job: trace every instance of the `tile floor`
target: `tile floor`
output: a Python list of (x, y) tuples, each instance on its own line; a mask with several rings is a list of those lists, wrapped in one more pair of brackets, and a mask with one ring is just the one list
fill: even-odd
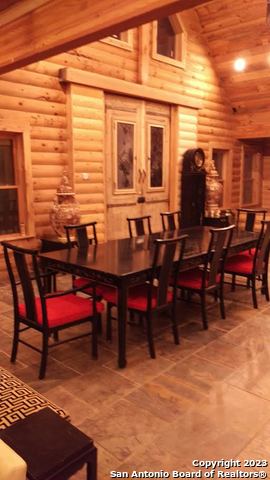
[[(258, 311), (251, 307), (251, 292), (244, 287), (232, 293), (228, 285), (225, 291), (227, 320), (220, 320), (218, 305), (210, 299), (208, 311), (209, 331), (203, 331), (200, 320), (200, 310), (198, 306), (179, 303), (179, 318), (182, 345), (174, 346), (167, 316), (157, 319), (155, 327), (155, 339), (157, 359), (149, 359), (144, 330), (138, 326), (128, 326), (128, 367), (121, 370), (117, 368), (117, 337), (115, 329), (113, 343), (107, 343), (103, 335), (99, 338), (99, 359), (94, 362), (89, 354), (89, 339), (84, 339), (61, 346), (51, 351), (46, 380), (38, 381), (39, 354), (20, 344), (17, 363), (10, 365), (9, 358), (11, 346), (12, 322), (11, 292), (5, 284), (0, 289), (0, 364), (69, 412), (73, 423), (94, 439), (98, 452), (99, 480), (109, 479), (111, 470), (122, 472), (143, 471), (198, 471), (191, 463), (194, 459), (204, 460), (264, 458), (270, 462), (270, 306), (260, 295)], [(86, 479), (83, 469), (74, 476), (74, 480)], [(67, 278), (62, 276), (62, 282), (66, 284)], [(34, 342), (39, 340), (31, 333)]]

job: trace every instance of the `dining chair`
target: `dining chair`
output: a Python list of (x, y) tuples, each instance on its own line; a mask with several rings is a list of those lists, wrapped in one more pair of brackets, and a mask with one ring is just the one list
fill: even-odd
[[(87, 223), (75, 225), (63, 225), (66, 232), (67, 241), (69, 246), (73, 246), (72, 238), (75, 234), (75, 239), (76, 245), (80, 248), (86, 248), (90, 244), (97, 244), (98, 242), (96, 230), (97, 221)], [(89, 237), (89, 229), (91, 233)]]
[(189, 293), (196, 293), (200, 296), (202, 320), (204, 329), (208, 329), (208, 324), (206, 310), (206, 294), (213, 294), (219, 298), (221, 317), (225, 320), (225, 311), (223, 290), (224, 280), (224, 265), (228, 251), (230, 246), (235, 225), (232, 225), (227, 227), (210, 229), (210, 239), (206, 256), (202, 265), (196, 268), (179, 273), (177, 283), (177, 287), (181, 290)]
[(166, 212), (162, 212), (160, 213), (162, 222), (162, 225), (163, 231), (170, 231), (178, 229), (180, 229), (181, 221), (181, 212), (179, 209), (178, 211)]
[[(261, 282), (261, 291), (265, 296), (267, 301), (269, 301), (268, 276), (269, 251), (270, 245), (270, 221), (265, 221), (261, 221), (261, 229), (254, 253), (250, 253), (248, 250), (244, 253), (234, 255), (228, 258), (225, 264), (224, 272), (233, 276), (235, 281), (235, 277), (238, 276), (246, 278), (249, 284), (251, 284), (253, 304), (254, 308), (258, 308), (256, 289), (256, 282), (257, 280)], [(237, 284), (241, 286), (246, 286), (241, 284)]]
[[(172, 330), (175, 344), (179, 344), (179, 339), (176, 315), (177, 290), (177, 282), (178, 274), (183, 256), (187, 234), (182, 236), (166, 239), (156, 239), (154, 242), (154, 247), (152, 267), (150, 271), (148, 279), (145, 283), (132, 287), (128, 290), (127, 307), (130, 312), (137, 313), (144, 316), (146, 320), (148, 347), (151, 358), (156, 358), (154, 343), (152, 322), (154, 313), (167, 308), (171, 309)], [(107, 320), (107, 339), (111, 340), (111, 311), (114, 306), (117, 306), (117, 290), (109, 290), (108, 294), (104, 293), (104, 298), (108, 301)]]
[(134, 236), (141, 236), (147, 234), (152, 234), (151, 225), (151, 215), (148, 215), (139, 217), (131, 218), (127, 218), (128, 224), (129, 235), (131, 239)]
[[(14, 328), (11, 361), (15, 363), (19, 342), (41, 353), (41, 360), (39, 374), (40, 379), (45, 377), (48, 353), (49, 348), (60, 345), (69, 341), (92, 335), (92, 357), (97, 358), (98, 351), (97, 338), (97, 328), (98, 318), (103, 310), (103, 304), (96, 301), (95, 288), (92, 284), (93, 294), (90, 300), (73, 294), (82, 289), (74, 288), (65, 291), (53, 292), (48, 294), (44, 285), (44, 281), (47, 275), (40, 273), (38, 258), (38, 251), (19, 247), (3, 241), (4, 255), (12, 290), (14, 311)], [(92, 324), (90, 331), (59, 342), (50, 342), (50, 336), (57, 337), (59, 331), (82, 323)], [(42, 349), (38, 348), (24, 339), (20, 338), (20, 334), (32, 328), (39, 332), (42, 338)]]
[(246, 231), (254, 231), (255, 225), (256, 227), (256, 222), (263, 220), (265, 220), (267, 211), (267, 209), (259, 208), (250, 209), (248, 208), (237, 208), (236, 224), (236, 228), (238, 229), (242, 229)]
[[(63, 225), (66, 232), (67, 243), (70, 248), (76, 246), (82, 251), (86, 251), (89, 245), (97, 245), (98, 242), (96, 230), (97, 221), (82, 224), (74, 225)], [(87, 279), (80, 277), (76, 278), (73, 274), (72, 279), (72, 284), (73, 288), (78, 288), (83, 289), (83, 292), (87, 294), (92, 295), (91, 281)], [(96, 295), (103, 296), (98, 285), (96, 285)], [(89, 228), (90, 230), (90, 236), (89, 233)]]
[[(261, 226), (260, 222), (266, 218), (267, 209), (259, 208), (249, 209), (251, 208), (237, 208), (236, 223), (236, 229), (241, 230), (253, 232), (259, 224), (259, 229)], [(255, 248), (254, 248), (240, 252), (241, 255), (247, 255), (245, 254), (255, 255)], [(235, 275), (232, 275), (231, 290), (234, 291), (235, 289), (236, 280)], [(250, 288), (250, 282), (247, 278), (247, 287)]]

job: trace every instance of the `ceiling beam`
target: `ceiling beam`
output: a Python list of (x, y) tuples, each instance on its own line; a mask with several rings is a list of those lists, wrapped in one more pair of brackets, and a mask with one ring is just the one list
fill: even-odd
[[(3, 11), (0, 15), (1, 36), (0, 51), (0, 74), (59, 53), (69, 50), (121, 31), (132, 28), (144, 23), (212, 1), (212, 0), (98, 0), (27, 0), (23, 0)], [(19, 4), (21, 9), (21, 15), (19, 11)]]

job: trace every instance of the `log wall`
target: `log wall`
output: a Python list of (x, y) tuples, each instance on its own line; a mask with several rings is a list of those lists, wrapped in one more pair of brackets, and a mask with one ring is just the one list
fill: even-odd
[[(0, 109), (7, 110), (16, 116), (19, 111), (28, 115), (31, 135), (31, 149), (33, 184), (33, 203), (36, 235), (41, 235), (51, 232), (48, 215), (64, 166), (70, 167), (73, 175), (75, 190), (77, 194), (84, 220), (97, 220), (99, 225), (99, 238), (103, 240), (106, 228), (104, 180), (104, 92), (95, 88), (61, 84), (59, 80), (59, 70), (67, 66), (112, 77), (134, 83), (139, 83), (165, 91), (181, 94), (202, 101), (202, 107), (199, 111), (182, 106), (175, 107), (173, 120), (175, 144), (176, 168), (179, 173), (182, 152), (195, 146), (203, 147), (208, 157), (209, 149), (209, 142), (216, 143), (225, 142), (233, 151), (233, 186), (231, 207), (239, 204), (239, 147), (235, 140), (235, 118), (228, 103), (208, 53), (196, 15), (190, 11), (182, 14), (182, 21), (188, 34), (186, 67), (182, 69), (154, 60), (151, 55), (152, 24), (133, 30), (133, 50), (122, 49), (104, 42), (97, 42), (28, 66), (22, 69), (5, 74), (0, 77)], [(179, 202), (179, 177), (174, 177), (172, 204)]]

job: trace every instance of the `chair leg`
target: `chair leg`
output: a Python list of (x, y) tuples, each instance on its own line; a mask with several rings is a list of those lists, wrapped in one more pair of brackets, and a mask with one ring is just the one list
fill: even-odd
[(98, 314), (97, 321), (97, 325), (98, 333), (101, 334), (102, 334), (102, 318), (101, 314)]
[(13, 341), (11, 357), (11, 361), (13, 364), (16, 360), (18, 348), (19, 338), (19, 330), (20, 324), (17, 320), (16, 322), (15, 320), (14, 325)]
[(201, 294), (201, 310), (202, 316), (203, 326), (205, 330), (208, 329), (207, 315), (206, 312), (206, 297), (204, 292), (202, 293)]
[(154, 345), (152, 327), (152, 318), (151, 314), (147, 313), (146, 316), (147, 335), (149, 350), (150, 355), (152, 359), (156, 358)]
[(39, 379), (43, 379), (45, 376), (47, 363), (48, 351), (48, 339), (49, 337), (47, 333), (43, 333), (42, 344), (42, 351), (41, 362), (40, 366)]
[(56, 343), (57, 342), (59, 341), (59, 332), (58, 331), (54, 331), (53, 333), (53, 337)]
[(252, 287), (252, 292), (253, 304), (254, 308), (258, 308), (257, 300), (256, 289), (256, 278), (255, 276), (251, 279)]
[(231, 291), (235, 291), (236, 277), (236, 276), (234, 273), (232, 276)]
[(268, 277), (267, 273), (265, 274), (263, 274), (263, 292), (265, 296), (267, 301), (269, 301), (270, 300), (269, 293), (268, 281)]
[(112, 321), (111, 314), (112, 306), (114, 306), (110, 303), (107, 303), (107, 307), (106, 324), (106, 339), (107, 341), (111, 341), (112, 339)]
[(176, 317), (176, 313), (177, 311), (176, 306), (176, 302), (174, 302), (172, 308), (172, 332), (173, 330), (174, 341), (176, 345), (179, 345), (179, 338), (178, 327)]
[(226, 318), (225, 312), (224, 297), (224, 293), (223, 284), (224, 283), (220, 284), (219, 289), (220, 306), (220, 308), (221, 318), (224, 319)]
[(98, 319), (99, 315), (97, 315), (93, 317), (91, 321), (92, 323), (92, 357), (95, 359), (99, 358), (98, 357)]

